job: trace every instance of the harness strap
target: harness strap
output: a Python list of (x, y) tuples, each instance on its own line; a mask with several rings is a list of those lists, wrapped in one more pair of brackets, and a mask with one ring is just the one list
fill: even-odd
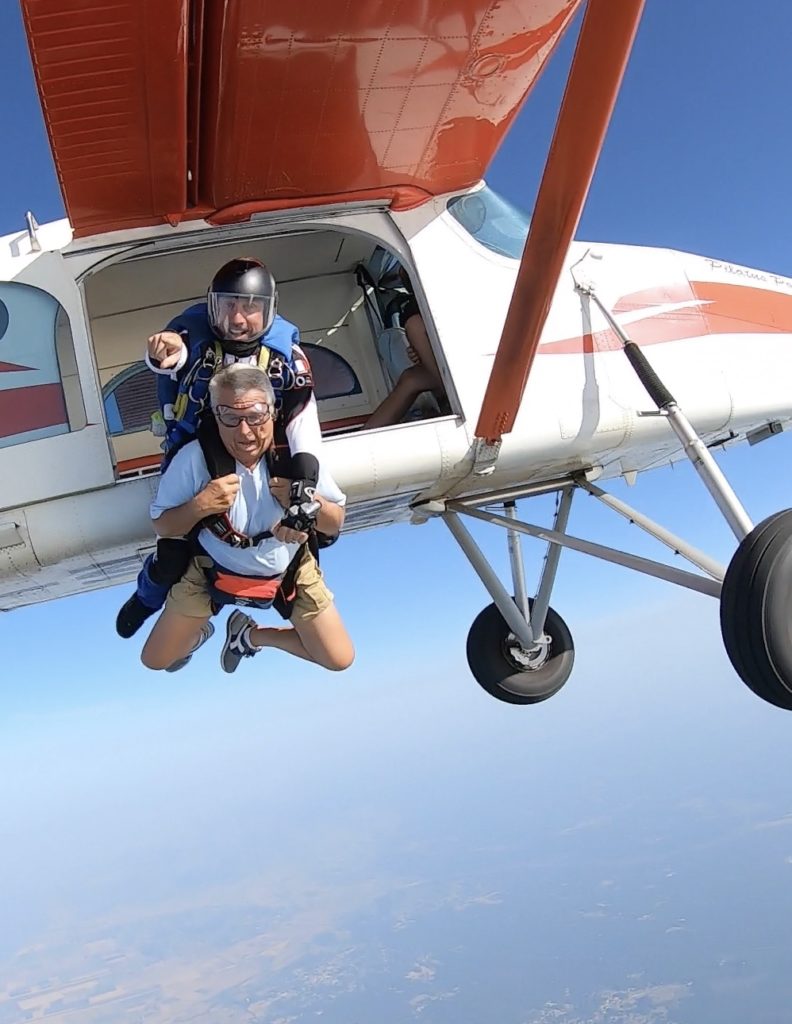
[(223, 605), (232, 604), (266, 609), (272, 607), (285, 619), (290, 618), (296, 597), (296, 577), (306, 549), (318, 560), (318, 550), (315, 538), (310, 537), (307, 543), (300, 546), (283, 574), (271, 577), (253, 577), (233, 573), (220, 567), (205, 550), (197, 539), (197, 530), (190, 535), (191, 546), (197, 561), (206, 578), (215, 615)]
[(316, 534), (312, 530), (305, 545), (301, 545), (287, 569), (277, 594), (273, 602), (272, 606), (284, 620), (290, 620), (297, 594), (296, 589), (296, 577), (306, 548), (319, 563), (319, 548)]
[[(197, 416), (201, 413), (205, 405), (209, 382), (216, 372), (222, 365), (224, 357), (220, 341), (216, 339), (209, 344), (201, 357), (186, 372), (179, 385), (179, 391), (173, 403), (172, 419), (182, 421), (186, 418), (191, 402), (197, 406)], [(260, 345), (257, 366), (267, 373), (273, 352), (265, 345)]]
[(208, 391), (208, 384), (222, 361), (222, 349), (219, 341), (215, 340), (212, 344), (208, 345), (202, 357), (196, 361), (192, 367), (188, 369), (179, 385), (179, 391), (173, 404), (173, 419), (177, 421), (185, 420), (191, 402), (196, 404), (198, 413), (203, 409)]
[(231, 525), (228, 515), (224, 513), (205, 519), (202, 524), (217, 538), (233, 547), (244, 549), (257, 546), (260, 542), (273, 536), (272, 532), (268, 530), (251, 536), (239, 532)]

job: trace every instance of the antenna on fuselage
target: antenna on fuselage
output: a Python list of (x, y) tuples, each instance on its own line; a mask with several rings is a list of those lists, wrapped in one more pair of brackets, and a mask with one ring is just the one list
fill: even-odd
[(41, 252), (41, 245), (38, 238), (38, 231), (39, 225), (31, 211), (27, 211), (25, 217), (28, 234), (30, 242), (30, 247), (32, 252)]

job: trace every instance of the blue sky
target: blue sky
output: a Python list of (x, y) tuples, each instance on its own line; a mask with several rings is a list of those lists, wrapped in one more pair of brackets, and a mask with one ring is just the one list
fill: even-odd
[[(165, 843), (170, 856), (216, 863), (246, 845), (239, 808), (255, 791), (267, 793), (267, 807), (290, 836), (296, 827), (289, 814), (325, 821), (332, 810), (360, 825), (376, 796), (383, 819), (379, 836), (404, 836), (379, 804), (402, 808), (399, 779), (426, 787), (440, 828), (453, 832), (454, 818), (484, 812), (494, 835), (510, 826), (489, 801), (493, 750), (498, 750), (509, 779), (550, 781), (532, 804), (539, 818), (575, 825), (590, 802), (616, 800), (626, 764), (641, 777), (630, 792), (645, 819), (659, 805), (680, 749), (684, 766), (709, 800), (724, 777), (744, 800), (760, 808), (775, 784), (771, 763), (787, 753), (787, 717), (750, 695), (732, 673), (720, 646), (716, 602), (565, 552), (553, 602), (575, 634), (579, 659), (571, 682), (548, 704), (515, 710), (479, 692), (465, 665), (464, 642), (469, 623), (488, 599), (441, 523), (350, 536), (328, 552), (323, 564), (358, 649), (357, 665), (341, 678), (275, 655), (262, 656), (230, 680), (217, 669), (214, 648), (177, 676), (147, 673), (137, 664), (138, 641), (123, 643), (113, 633), (114, 614), (130, 588), (104, 591), (0, 616), (0, 784), (8, 812), (0, 817), (0, 865), (18, 888), (15, 923), (35, 904), (44, 919), (58, 884), (42, 833), (58, 847), (63, 880), (57, 899), (86, 898), (86, 873), (124, 861), (131, 895)], [(735, 0), (649, 0), (578, 236), (584, 239), (670, 246), (792, 276), (789, 115), (792, 8), (778, 0), (759, 0), (749, 7)], [(0, 233), (19, 229), (27, 208), (42, 222), (63, 215), (15, 5), (0, 6), (0, 106), (7, 147), (0, 168)], [(535, 194), (571, 50), (567, 39), (506, 140), (487, 178), (492, 186), (527, 209)], [(613, 491), (726, 561), (733, 540), (688, 465), (645, 475), (633, 489), (614, 484)], [(792, 503), (792, 434), (723, 456), (722, 465), (755, 520)], [(662, 550), (582, 496), (573, 510), (571, 532), (662, 558)], [(505, 572), (505, 546), (498, 532), (475, 530), (494, 562)], [(600, 789), (573, 795), (578, 779), (570, 764), (595, 778)], [(85, 852), (105, 820), (119, 833)], [(548, 501), (525, 506), (526, 518), (547, 518)], [(528, 570), (536, 572), (543, 551), (526, 544)], [(108, 889), (97, 884), (97, 908), (115, 883), (108, 867)], [(465, 752), (465, 793), (454, 788)], [(428, 778), (419, 768), (434, 758)]]

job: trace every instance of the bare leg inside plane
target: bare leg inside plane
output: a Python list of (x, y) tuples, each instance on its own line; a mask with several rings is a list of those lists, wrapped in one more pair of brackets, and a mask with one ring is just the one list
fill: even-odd
[(412, 316), (406, 321), (405, 330), (410, 347), (419, 361), (402, 373), (393, 390), (383, 401), (366, 422), (366, 429), (390, 425), (400, 422), (418, 396), (428, 390), (442, 396), (443, 386), (441, 377), (422, 317), (416, 314)]

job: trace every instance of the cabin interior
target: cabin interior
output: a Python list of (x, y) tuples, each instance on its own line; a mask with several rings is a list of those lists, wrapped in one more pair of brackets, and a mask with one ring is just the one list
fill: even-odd
[[(367, 420), (393, 387), (403, 369), (411, 365), (405, 336), (394, 313), (394, 299), (405, 293), (395, 258), (368, 236), (324, 229), (275, 236), (126, 259), (97, 272), (85, 280), (84, 288), (97, 369), (102, 389), (106, 421), (120, 478), (151, 473), (159, 467), (162, 439), (151, 432), (151, 416), (157, 409), (155, 376), (142, 360), (146, 338), (163, 327), (184, 308), (205, 298), (207, 285), (219, 267), (237, 256), (252, 256), (268, 264), (279, 285), (279, 313), (299, 327), (302, 344), (311, 363), (323, 435), (330, 436), (365, 430)], [(402, 423), (451, 413), (445, 397), (426, 392), (415, 401)], [(60, 345), (61, 374), (74, 430), (80, 394), (70, 377), (65, 345)], [(363, 288), (359, 267), (370, 284)], [(431, 338), (431, 327), (422, 311)]]

